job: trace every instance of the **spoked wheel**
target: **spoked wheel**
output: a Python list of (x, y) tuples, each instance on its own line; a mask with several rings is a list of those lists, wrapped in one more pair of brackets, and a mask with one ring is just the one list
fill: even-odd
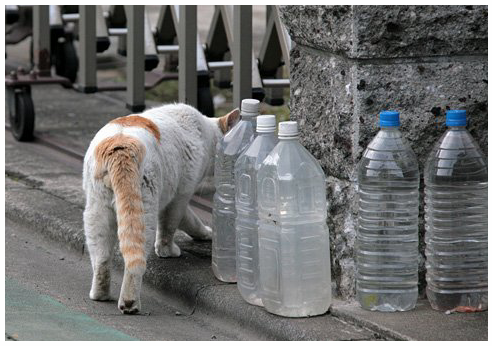
[(25, 87), (20, 89), (7, 88), (7, 92), (9, 95), (9, 116), (11, 131), (15, 139), (19, 141), (30, 141), (33, 139), (33, 135), (35, 118), (34, 107), (29, 87)]

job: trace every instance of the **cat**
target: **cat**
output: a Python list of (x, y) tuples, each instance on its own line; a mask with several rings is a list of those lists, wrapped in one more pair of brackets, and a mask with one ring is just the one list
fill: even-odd
[(83, 173), (83, 186), (86, 196), (86, 204), (83, 216), (86, 241), (94, 274), (89, 298), (99, 301), (110, 300), (110, 266), (117, 238), (124, 261), (124, 275), (117, 307), (125, 314), (135, 314), (141, 310), (140, 295), (142, 279), (146, 266), (145, 232), (149, 230), (156, 233), (154, 248), (159, 257), (180, 257), (180, 249), (172, 239), (177, 228), (186, 232), (194, 239), (211, 240), (211, 228), (203, 224), (187, 204), (203, 179), (213, 175), (215, 150), (218, 140), (238, 121), (239, 113), (237, 109), (220, 118), (208, 118), (192, 107), (184, 104), (170, 104), (148, 110), (139, 115), (129, 115), (112, 120), (95, 135), (85, 155)]

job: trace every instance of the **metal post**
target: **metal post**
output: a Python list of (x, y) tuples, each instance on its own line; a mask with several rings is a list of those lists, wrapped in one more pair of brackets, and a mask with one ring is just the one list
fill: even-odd
[[(233, 20), (229, 18), (229, 6), (215, 5), (215, 9), (208, 34), (207, 39), (208, 57), (211, 61), (216, 62), (226, 60), (231, 60), (231, 55), (229, 45), (229, 43), (232, 43), (232, 29), (229, 22)], [(231, 73), (230, 69), (217, 69), (213, 71), (214, 75), (214, 79), (213, 80), (214, 84), (220, 88), (231, 88)], [(231, 11), (231, 18), (232, 16), (232, 9)], [(231, 35), (231, 42), (229, 40)]]
[(50, 60), (50, 28), (49, 23), (50, 19), (49, 12), (49, 5), (35, 5), (33, 9), (33, 57), (35, 66), (39, 71), (40, 76), (51, 76), (50, 67), (51, 69)]
[(63, 28), (63, 24), (61, 14), (61, 10), (59, 5), (49, 5), (50, 15), (50, 26), (62, 26)]
[(79, 24), (79, 40), (81, 49), (79, 49), (80, 60), (81, 64), (80, 63), (79, 82), (78, 89), (83, 92), (88, 93), (97, 92), (96, 63), (96, 6), (92, 5), (81, 5), (79, 8), (80, 17)]
[(266, 27), (269, 21), (269, 19), (272, 13), (272, 9), (273, 5), (266, 5)]
[(180, 5), (179, 10), (179, 28), (178, 32), (179, 48), (179, 101), (197, 107), (197, 7), (194, 5)]
[(157, 67), (159, 63), (159, 58), (157, 54), (156, 46), (147, 13), (145, 11), (144, 16), (144, 41), (145, 49), (144, 47), (145, 55), (145, 70), (150, 71)]
[(233, 49), (232, 53), (233, 57), (233, 107), (240, 107), (241, 101), (243, 98), (252, 98), (252, 6), (235, 5), (233, 15)]
[(144, 59), (144, 5), (126, 5), (125, 9), (127, 20), (127, 26), (128, 30), (127, 35), (127, 47), (132, 47), (127, 52), (127, 108), (133, 112), (139, 112), (145, 109), (145, 82)]
[(104, 18), (102, 6), (98, 5), (96, 7), (96, 52), (103, 52), (109, 48), (110, 42), (108, 35), (108, 30), (105, 18)]

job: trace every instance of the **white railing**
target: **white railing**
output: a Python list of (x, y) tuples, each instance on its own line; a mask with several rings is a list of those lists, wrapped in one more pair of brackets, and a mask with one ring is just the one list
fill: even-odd
[(277, 6), (267, 6), (266, 28), (259, 54), (255, 56), (252, 46), (252, 6), (222, 5), (216, 6), (206, 42), (202, 44), (197, 29), (197, 6), (187, 5), (161, 6), (159, 18), (155, 27), (151, 27), (145, 6), (110, 6), (109, 11), (104, 12), (102, 6), (86, 5), (78, 6), (78, 12), (65, 13), (58, 8), (34, 5), (33, 35), (35, 64), (46, 69), (46, 62), (39, 59), (37, 52), (50, 50), (49, 33), (50, 25), (58, 24), (78, 23), (79, 47), (78, 52), (80, 61), (76, 88), (84, 92), (93, 92), (110, 89), (98, 87), (96, 55), (109, 44), (109, 36), (116, 36), (118, 40), (118, 51), (126, 54), (126, 102), (129, 109), (135, 111), (145, 108), (146, 71), (153, 70), (159, 63), (159, 54), (169, 55), (178, 53), (179, 101), (201, 108), (213, 108), (208, 81), (213, 78), (215, 84), (224, 87), (233, 87), (233, 104), (238, 107), (243, 98), (251, 98), (264, 99), (268, 102), (282, 101), (282, 88), (289, 87), (289, 79), (283, 78), (281, 65), (289, 65), (289, 53), (291, 42), (280, 20)]

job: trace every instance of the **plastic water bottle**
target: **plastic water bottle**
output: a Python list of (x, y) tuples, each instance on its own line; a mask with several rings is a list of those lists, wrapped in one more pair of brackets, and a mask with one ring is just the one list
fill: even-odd
[(279, 142), (263, 162), (259, 170), (257, 181), (259, 217), (259, 256), (261, 299), (267, 311), (281, 316), (298, 317), (318, 315), (327, 312), (331, 302), (331, 288), (329, 234), (326, 222), (327, 210), (325, 176), (318, 162), (298, 141), (298, 129), (296, 121), (288, 121), (279, 123)]
[(429, 156), (425, 168), (425, 227), (427, 282), (427, 296), (432, 308), (439, 310), (452, 310), (465, 312), (487, 310), (488, 306), (487, 296), (488, 292), (488, 207), (487, 203), (488, 191), (487, 161), (476, 142), (466, 129), (466, 112), (462, 110), (447, 111), (446, 118), (447, 131), (436, 144)]
[(234, 165), (238, 157), (243, 151), (253, 140), (255, 135), (256, 119), (259, 112), (259, 101), (252, 99), (243, 99), (241, 106), (241, 119), (217, 144), (215, 160), (215, 185), (216, 191), (214, 195), (213, 202), (212, 225), (213, 223), (212, 244), (212, 268), (215, 275), (219, 280), (226, 282), (236, 282), (236, 262), (235, 227), (234, 227), (236, 215), (235, 202), (235, 190)]
[(359, 210), (357, 236), (356, 240), (357, 298), (362, 308), (375, 311), (406, 311), (414, 308), (418, 294), (418, 218), (419, 196), (419, 170), (417, 160), (410, 146), (399, 131), (399, 112), (385, 111), (380, 113), (380, 130), (364, 152), (358, 167), (358, 178)]
[(250, 304), (263, 306), (259, 292), (258, 240), (258, 227), (259, 221), (257, 203), (257, 172), (262, 162), (265, 158), (278, 143), (278, 139), (275, 134), (276, 126), (276, 117), (273, 115), (262, 115), (257, 117), (257, 137), (247, 149), (240, 156), (235, 164), (236, 194), (236, 249), (237, 283), (238, 288), (243, 298)]

